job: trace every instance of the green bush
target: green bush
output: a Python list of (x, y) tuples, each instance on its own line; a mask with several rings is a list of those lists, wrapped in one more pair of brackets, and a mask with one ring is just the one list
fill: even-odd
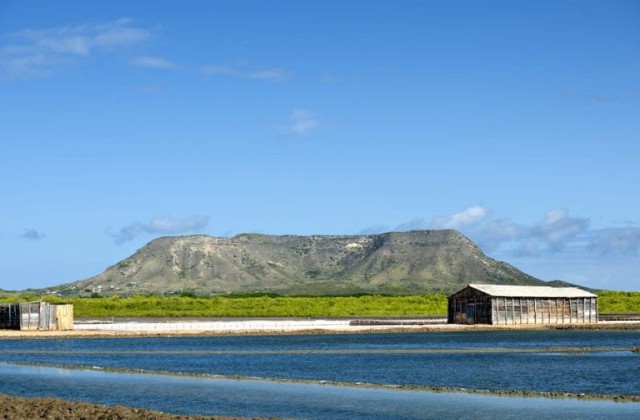
[(600, 313), (635, 313), (640, 312), (640, 292), (603, 291), (598, 293), (598, 307)]
[(172, 296), (168, 297), (150, 296), (83, 298), (74, 298), (66, 301), (74, 304), (74, 313), (76, 317), (114, 317), (119, 316), (138, 317), (303, 317), (375, 316), (432, 315), (446, 315), (447, 297), (441, 293), (415, 296), (355, 296), (321, 297), (297, 297), (265, 295), (239, 297), (239, 296), (228, 297), (224, 296), (210, 297)]

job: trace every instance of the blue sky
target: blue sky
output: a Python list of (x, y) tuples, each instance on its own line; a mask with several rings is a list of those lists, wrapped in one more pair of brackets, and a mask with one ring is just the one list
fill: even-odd
[(223, 237), (245, 232), (276, 234), (354, 234), (416, 229), (456, 228), (478, 243), (486, 253), (545, 280), (560, 279), (598, 288), (640, 291), (640, 3), (636, 1), (248, 1), (66, 2), (0, 0), (0, 288), (11, 290), (55, 285), (94, 276), (158, 236), (202, 233)]

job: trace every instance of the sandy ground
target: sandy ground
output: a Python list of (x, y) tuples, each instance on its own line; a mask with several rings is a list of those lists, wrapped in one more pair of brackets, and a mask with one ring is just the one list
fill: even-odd
[(261, 330), (257, 329), (247, 330), (192, 330), (170, 329), (156, 330), (152, 329), (144, 330), (111, 330), (107, 329), (56, 331), (30, 331), (0, 330), (0, 339), (38, 338), (87, 337), (125, 337), (182, 335), (187, 336), (247, 335), (300, 334), (333, 334), (356, 333), (381, 333), (414, 332), (419, 333), (445, 331), (480, 331), (503, 330), (542, 329), (583, 329), (606, 330), (613, 329), (640, 330), (640, 323), (634, 322), (617, 321), (612, 322), (592, 324), (536, 325), (512, 325), (508, 326), (441, 324), (417, 325), (357, 325), (337, 326), (315, 329), (284, 328), (276, 330)]
[(213, 419), (222, 420), (241, 419), (236, 417), (214, 417), (178, 415), (172, 415), (154, 411), (116, 406), (104, 406), (79, 402), (74, 402), (51, 398), (26, 398), (12, 397), (0, 394), (0, 418), (18, 420), (45, 419), (98, 420), (102, 419), (107, 420), (125, 419), (138, 420), (170, 420), (177, 419), (190, 420)]

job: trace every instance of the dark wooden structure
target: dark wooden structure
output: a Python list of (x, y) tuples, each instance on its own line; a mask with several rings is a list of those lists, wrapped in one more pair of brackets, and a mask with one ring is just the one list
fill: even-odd
[(448, 323), (467, 324), (486, 324), (499, 325), (522, 324), (560, 324), (593, 323), (598, 322), (597, 301), (597, 295), (572, 287), (524, 286), (472, 284), (448, 297)]
[(73, 305), (68, 304), (56, 305), (50, 304), (46, 302), (30, 302), (26, 303), (18, 303), (0, 304), (0, 329), (25, 330), (73, 330)]

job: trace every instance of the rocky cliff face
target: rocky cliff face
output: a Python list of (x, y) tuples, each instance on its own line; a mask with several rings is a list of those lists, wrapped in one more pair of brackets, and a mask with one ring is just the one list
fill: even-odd
[(164, 237), (152, 241), (130, 257), (107, 269), (104, 273), (86, 280), (58, 287), (61, 292), (98, 292), (104, 295), (139, 293), (178, 293), (187, 291), (202, 294), (247, 293), (264, 292), (288, 294), (417, 293), (436, 291), (451, 292), (471, 282), (505, 284), (544, 284), (544, 282), (528, 275), (503, 262), (496, 261), (484, 255), (476, 245), (456, 230), (437, 230), (355, 236), (277, 236), (253, 234), (243, 234), (230, 238), (219, 238), (207, 236)]

